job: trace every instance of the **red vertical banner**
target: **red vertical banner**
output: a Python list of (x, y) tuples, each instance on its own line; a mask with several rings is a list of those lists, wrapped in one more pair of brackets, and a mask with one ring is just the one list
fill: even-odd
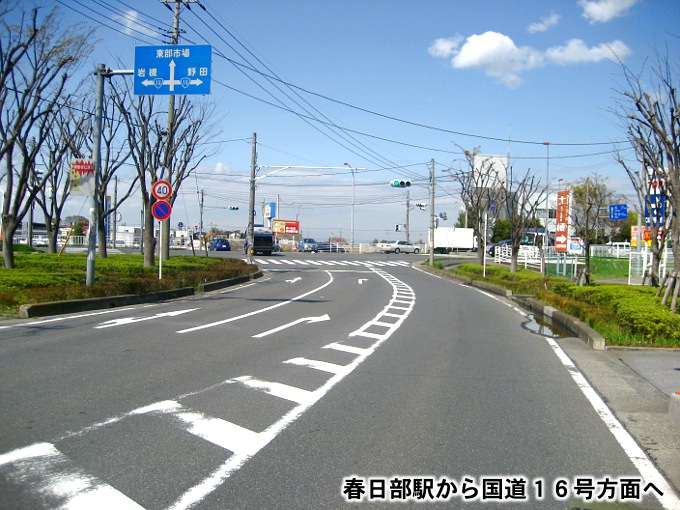
[(562, 190), (557, 193), (556, 225), (555, 244), (555, 252), (568, 252), (569, 227), (569, 222), (571, 211), (570, 190)]

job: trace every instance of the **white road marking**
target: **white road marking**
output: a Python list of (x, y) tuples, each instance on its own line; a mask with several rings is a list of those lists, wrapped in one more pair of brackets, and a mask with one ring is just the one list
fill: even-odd
[(326, 287), (333, 282), (333, 277), (330, 272), (326, 271), (330, 279), (324, 284), (312, 290), (295, 297), (289, 300), (282, 302), (238, 316), (186, 329), (177, 331), (180, 334), (187, 333), (212, 327), (231, 322), (262, 313), (288, 304), (297, 301)]
[(172, 317), (177, 316), (197, 310), (201, 308), (193, 308), (191, 309), (179, 310), (175, 311), (163, 312), (150, 316), (137, 318), (133, 317), (119, 318), (104, 322), (97, 326), (95, 326), (95, 329), (100, 329), (124, 325), (156, 319), (167, 317)]
[[(634, 439), (615, 417), (613, 413), (556, 341), (551, 338), (545, 338), (558, 358), (567, 369), (573, 380), (612, 434), (645, 481), (652, 481), (664, 495), (660, 495), (655, 491), (651, 491), (666, 510), (680, 510), (680, 499), (673, 488)], [(472, 287), (479, 292), (501, 303), (505, 304), (523, 316), (529, 315), (514, 305), (497, 296), (476, 288)]]
[[(156, 402), (67, 434), (59, 440), (77, 437), (130, 417), (148, 414), (165, 415), (173, 418), (193, 435), (234, 452), (225, 462), (204, 479), (184, 493), (168, 509), (176, 510), (193, 508), (218, 487), (245, 463), (326, 394), (340, 381), (357, 367), (397, 330), (393, 328), (383, 335), (369, 348), (362, 349), (335, 343), (324, 347), (357, 354), (356, 358), (346, 366), (299, 358), (285, 362), (326, 371), (335, 374), (325, 383), (313, 392), (278, 383), (261, 381), (245, 376), (220, 382), (205, 388), (178, 396), (176, 400), (167, 400)], [(88, 510), (92, 508), (138, 510), (143, 508), (114, 489), (71, 466), (72, 461), (50, 444), (40, 443), (0, 455), (0, 466), (11, 465), (12, 469), (6, 469), (20, 484), (29, 483), (34, 485), (33, 480), (40, 479), (39, 490), (46, 495), (54, 494), (62, 498), (69, 497), (67, 504), (59, 507), (71, 510)], [(185, 408), (176, 401), (233, 383), (241, 384), (299, 404), (265, 430), (258, 433), (224, 420), (208, 416)], [(396, 292), (397, 279), (374, 269), (373, 271), (390, 282)], [(299, 299), (330, 284), (333, 278), (329, 272), (330, 280), (324, 286), (295, 298)], [(364, 326), (368, 327), (381, 316), (382, 312)]]
[(336, 350), (353, 354), (361, 355), (365, 354), (370, 353), (371, 349), (356, 347), (343, 344), (339, 343), (330, 343), (322, 348)]
[(273, 382), (262, 381), (248, 376), (244, 376), (233, 379), (248, 387), (262, 391), (274, 396), (300, 404), (306, 404), (314, 401), (314, 392), (284, 384)]
[(286, 280), (287, 283), (294, 283), (301, 280), (303, 278), (299, 277), (297, 277), (292, 279)]
[(313, 323), (326, 321), (330, 320), (329, 314), (325, 314), (317, 317), (309, 317), (301, 318), (278, 327), (253, 336), (253, 338), (261, 338), (296, 325), (302, 323), (306, 323), (310, 324)]
[[(0, 329), (7, 329), (19, 327), (39, 327), (45, 324), (88, 317), (120, 312), (124, 312), (139, 309), (135, 307), (124, 308), (108, 309), (103, 311), (99, 311), (63, 317), (59, 317), (35, 321), (4, 326), (0, 326)], [(146, 305), (142, 307), (158, 306), (154, 304), (152, 305)]]
[(98, 479), (79, 470), (66, 455), (62, 454), (54, 445), (47, 443), (37, 443), (0, 456), (0, 466), (12, 464), (13, 469), (6, 472), (9, 478), (24, 484), (29, 484), (46, 498), (50, 504), (59, 504), (58, 508), (66, 510), (88, 510), (94, 508), (108, 510), (143, 510), (143, 507), (120, 492)]
[(588, 382), (561, 347), (552, 338), (545, 338), (562, 363), (566, 367), (576, 384), (590, 403), (637, 469), (643, 479), (647, 482), (652, 481), (663, 494), (663, 497), (653, 490), (652, 492), (667, 510), (680, 510), (680, 500), (673, 489), (635, 440), (621, 424), (601, 398)]
[(284, 363), (307, 367), (326, 372), (336, 374), (336, 375), (349, 373), (353, 368), (349, 365), (342, 365), (299, 357), (284, 361)]

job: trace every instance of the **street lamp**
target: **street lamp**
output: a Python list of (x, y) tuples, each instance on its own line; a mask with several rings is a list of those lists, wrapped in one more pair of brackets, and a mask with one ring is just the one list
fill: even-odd
[(354, 217), (355, 195), (355, 170), (347, 161), (343, 164), (351, 169), (352, 175), (352, 192), (351, 215), (351, 234), (350, 247), (350, 251), (353, 251), (354, 247)]

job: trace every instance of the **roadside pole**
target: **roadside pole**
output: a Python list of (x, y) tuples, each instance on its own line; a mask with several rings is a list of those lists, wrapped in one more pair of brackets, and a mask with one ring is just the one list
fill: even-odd
[(430, 223), (428, 244), (429, 262), (430, 268), (432, 268), (434, 264), (434, 240), (435, 218), (435, 160), (431, 159), (430, 180)]
[(251, 251), (253, 244), (254, 220), (255, 184), (256, 162), (257, 158), (256, 143), (257, 145), (256, 134), (254, 131), (252, 139), (251, 170), (249, 196), (249, 215), (246, 240), (248, 249), (247, 252), (248, 263), (253, 264), (253, 257)]

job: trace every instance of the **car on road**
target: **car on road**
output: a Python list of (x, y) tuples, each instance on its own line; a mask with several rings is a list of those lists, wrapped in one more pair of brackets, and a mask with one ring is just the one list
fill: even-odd
[(345, 253), (346, 249), (340, 246), (336, 243), (317, 243), (317, 250), (315, 251), (322, 252), (330, 252)]
[(298, 244), (298, 252), (314, 252), (318, 251), (318, 243), (312, 238), (302, 238)]
[(402, 253), (411, 253), (418, 254), (421, 250), (415, 245), (406, 241), (389, 241), (385, 243), (378, 243), (377, 248), (383, 253), (393, 253), (397, 254)]
[(493, 256), (495, 255), (496, 247), (500, 247), (510, 245), (512, 241), (510, 240), (512, 239), (507, 239), (499, 241), (486, 249), (489, 255)]
[(214, 239), (209, 245), (209, 251), (231, 251), (231, 246), (228, 240), (224, 239)]

